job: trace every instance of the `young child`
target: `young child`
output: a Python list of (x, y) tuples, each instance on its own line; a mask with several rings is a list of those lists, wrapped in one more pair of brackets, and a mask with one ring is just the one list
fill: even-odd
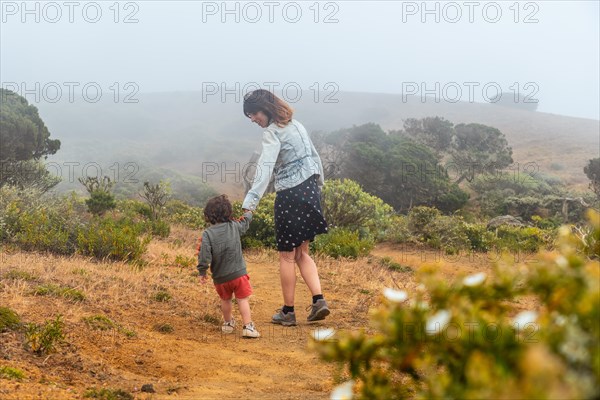
[(232, 293), (235, 295), (243, 322), (242, 336), (246, 338), (258, 338), (260, 335), (251, 319), (249, 300), (252, 290), (242, 253), (240, 236), (248, 230), (252, 215), (251, 211), (245, 212), (242, 218), (238, 221), (231, 220), (232, 206), (226, 195), (222, 195), (210, 199), (204, 209), (205, 220), (211, 224), (202, 234), (198, 257), (199, 261), (198, 268), (201, 283), (204, 284), (208, 281), (207, 270), (210, 266), (214, 286), (221, 299), (221, 308), (224, 320), (222, 327), (223, 333), (232, 333), (236, 325), (232, 315)]

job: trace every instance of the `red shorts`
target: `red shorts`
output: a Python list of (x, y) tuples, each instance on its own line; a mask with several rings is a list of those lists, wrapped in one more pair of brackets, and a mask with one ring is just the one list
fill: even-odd
[(215, 284), (215, 288), (217, 292), (222, 300), (231, 300), (233, 294), (235, 294), (236, 299), (242, 299), (247, 297), (252, 294), (252, 290), (251, 286), (249, 282), (249, 277), (247, 274), (245, 275), (230, 281), (220, 284)]

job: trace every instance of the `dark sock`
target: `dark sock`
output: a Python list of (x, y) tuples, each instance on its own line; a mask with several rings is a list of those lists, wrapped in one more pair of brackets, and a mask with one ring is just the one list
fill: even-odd
[(290, 312), (294, 312), (294, 306), (290, 306), (284, 305), (282, 309), (282, 311), (285, 315), (286, 314)]
[(323, 299), (324, 299), (324, 296), (321, 294), (317, 295), (316, 295), (312, 297), (312, 301), (314, 305), (318, 300)]

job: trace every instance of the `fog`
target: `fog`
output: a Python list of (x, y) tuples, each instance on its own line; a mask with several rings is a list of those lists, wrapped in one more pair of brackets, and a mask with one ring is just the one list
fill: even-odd
[(377, 1), (293, 2), (197, 2), (193, 1), (75, 2), (22, 2), (2, 1), (0, 81), (3, 87), (18, 92), (34, 104), (62, 100), (70, 96), (95, 98), (97, 92), (118, 102), (144, 93), (203, 90), (211, 99), (239, 103), (242, 93), (256, 86), (286, 90), (291, 97), (332, 96), (340, 92), (403, 93), (438, 102), (489, 102), (497, 92), (512, 93), (518, 101), (539, 101), (538, 111), (599, 120), (599, 6), (597, 1), (474, 2), (393, 2)]

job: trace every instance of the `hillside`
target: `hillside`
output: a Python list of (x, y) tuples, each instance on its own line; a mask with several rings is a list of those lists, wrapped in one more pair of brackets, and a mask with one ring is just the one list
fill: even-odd
[[(54, 137), (62, 140), (61, 150), (48, 160), (62, 165), (66, 162), (79, 162), (81, 166), (91, 162), (98, 163), (105, 174), (114, 174), (108, 171), (118, 161), (120, 170), (128, 162), (135, 162), (143, 172), (160, 168), (202, 177), (202, 166), (226, 164), (227, 169), (240, 171), (251, 155), (260, 145), (260, 128), (252, 124), (243, 116), (240, 103), (235, 102), (232, 95), (226, 102), (210, 98), (204, 102), (200, 92), (140, 94), (138, 104), (118, 104), (108, 101), (90, 104), (81, 101), (38, 104), (40, 113)], [(335, 96), (339, 103), (313, 102), (312, 93), (305, 93), (301, 100), (293, 104), (297, 117), (311, 131), (330, 131), (370, 122), (378, 123), (386, 130), (402, 128), (404, 119), (431, 116), (441, 116), (455, 123), (481, 123), (499, 128), (506, 136), (512, 147), (517, 170), (557, 176), (574, 189), (585, 189), (588, 181), (582, 170), (588, 159), (600, 156), (600, 121), (527, 111), (490, 104), (460, 102), (455, 104), (430, 101), (422, 103), (420, 98), (409, 97), (405, 102), (401, 95), (339, 92)], [(241, 196), (240, 181), (229, 174), (222, 180), (219, 173), (208, 178), (217, 189)], [(65, 181), (60, 187), (64, 189), (77, 187)], [(62, 169), (63, 180), (68, 181), (67, 168)]]

